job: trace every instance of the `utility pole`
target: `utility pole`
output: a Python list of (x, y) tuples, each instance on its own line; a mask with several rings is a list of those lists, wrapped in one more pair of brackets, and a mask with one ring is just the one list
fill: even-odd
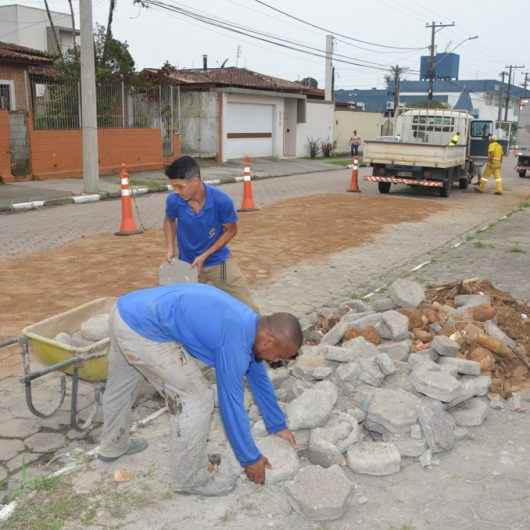
[(92, 13), (92, 0), (79, 0), (80, 12), (81, 52), (81, 89), (83, 156), (83, 171), (84, 193), (98, 193), (99, 181), (98, 152), (97, 117), (94, 43)]
[(502, 117), (503, 99), (502, 94), (503, 96), (503, 90), (505, 82), (505, 79), (508, 74), (508, 73), (504, 71), (500, 73), (500, 75), (502, 80), (502, 84), (500, 85), (498, 97), (498, 115), (497, 120), (498, 124), (500, 124)]
[(401, 75), (404, 69), (397, 65), (391, 68), (394, 75), (394, 116), (398, 116), (397, 115), (399, 109), (400, 93), (400, 87)]
[(333, 81), (332, 79), (333, 75), (333, 63), (334, 39), (333, 35), (327, 35), (326, 38), (325, 68), (325, 101), (332, 101), (333, 99), (332, 89)]
[(430, 103), (433, 99), (433, 88), (434, 80), (436, 76), (434, 56), (435, 52), (435, 37), (437, 28), (442, 29), (448, 27), (454, 27), (456, 23), (447, 24), (437, 23), (434, 21), (430, 24), (426, 24), (426, 28), (431, 28), (431, 41), (430, 48), (429, 73), (428, 80), (429, 78), (428, 92), (427, 96)]
[(528, 97), (528, 82), (530, 75), (530, 73), (526, 72), (525, 71), (524, 76), (523, 86), (525, 93), (525, 97)]
[(508, 112), (509, 108), (510, 96), (512, 80), (512, 76), (513, 70), (525, 68), (525, 65), (506, 65), (505, 68), (508, 68), (508, 84), (506, 94), (504, 120), (506, 123), (508, 120)]

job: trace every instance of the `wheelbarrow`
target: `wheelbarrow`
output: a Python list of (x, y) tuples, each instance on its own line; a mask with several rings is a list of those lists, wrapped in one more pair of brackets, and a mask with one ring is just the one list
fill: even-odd
[[(103, 393), (107, 376), (108, 363), (107, 356), (110, 346), (110, 338), (105, 338), (86, 347), (76, 347), (53, 340), (59, 332), (73, 333), (79, 330), (83, 322), (91, 317), (112, 311), (116, 298), (107, 297), (97, 299), (65, 312), (26, 327), (22, 331), (22, 337), (2, 343), (2, 347), (19, 342), (21, 351), (24, 374), (21, 380), (25, 387), (25, 397), (28, 408), (35, 415), (41, 418), (51, 417), (62, 407), (67, 394), (67, 378), (71, 379), (70, 406), (70, 426), (79, 431), (88, 429), (101, 408)], [(57, 402), (46, 413), (33, 402), (32, 382), (53, 372), (62, 372), (59, 384)], [(79, 381), (93, 383), (95, 397), (93, 410), (85, 421), (81, 421), (79, 415)], [(45, 367), (32, 371), (31, 366), (32, 356), (39, 360)]]

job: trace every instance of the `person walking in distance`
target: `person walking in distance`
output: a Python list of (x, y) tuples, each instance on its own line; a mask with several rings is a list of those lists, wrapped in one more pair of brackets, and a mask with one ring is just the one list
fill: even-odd
[(166, 257), (169, 262), (176, 257), (178, 248), (178, 258), (197, 269), (199, 282), (212, 284), (237, 298), (257, 311), (258, 309), (253, 299), (244, 276), (232, 256), (228, 243), (236, 236), (238, 217), (232, 200), (229, 195), (216, 187), (206, 185), (201, 179), (200, 168), (196, 160), (189, 156), (182, 156), (166, 167), (165, 172), (174, 191), (167, 197), (165, 217), (163, 224), (166, 247)]
[(361, 142), (361, 137), (358, 135), (356, 130), (354, 130), (353, 133), (352, 137), (350, 138), (351, 150), (351, 156), (358, 156), (359, 154), (359, 149)]
[(109, 463), (147, 449), (147, 440), (129, 437), (131, 411), (138, 385), (144, 377), (155, 387), (166, 401), (170, 430), (171, 464), (177, 492), (210, 496), (228, 494), (236, 485), (240, 470), (237, 465), (231, 465), (231, 455), (221, 456), (220, 466), (213, 473), (209, 466), (207, 445), (214, 405), (213, 392), (201, 370), (205, 365), (214, 368), (220, 414), (226, 436), (238, 461), (251, 481), (263, 485), (270, 464), (266, 456), (260, 452), (251, 434), (249, 419), (245, 407), (245, 387), (247, 383), (269, 434), (279, 436), (296, 448), (296, 439), (288, 428), (285, 415), (279, 405), (264, 362), (276, 363), (294, 358), (304, 340), (299, 320), (288, 312), (261, 316), (235, 298), (212, 286), (195, 283), (184, 283), (130, 292), (120, 297), (111, 315), (108, 377), (103, 400), (104, 423), (98, 454), (99, 460)]
[(483, 192), (485, 191), (489, 178), (494, 176), (496, 183), (495, 194), (500, 195), (503, 193), (502, 173), (502, 164), (504, 153), (502, 145), (497, 142), (496, 136), (491, 136), (488, 148), (488, 160), (483, 175), (480, 180), (480, 185), (478, 191)]

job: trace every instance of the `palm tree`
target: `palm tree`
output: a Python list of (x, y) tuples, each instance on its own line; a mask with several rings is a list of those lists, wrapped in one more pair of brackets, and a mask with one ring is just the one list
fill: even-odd
[(77, 50), (76, 33), (75, 20), (73, 7), (72, 0), (68, 0), (70, 11), (71, 18), (72, 34), (73, 47), (72, 48), (74, 55), (74, 57), (77, 57)]
[(112, 27), (114, 11), (116, 6), (116, 0), (110, 0), (109, 10), (108, 17), (104, 47), (101, 62), (104, 66), (108, 54), (110, 42), (112, 38)]

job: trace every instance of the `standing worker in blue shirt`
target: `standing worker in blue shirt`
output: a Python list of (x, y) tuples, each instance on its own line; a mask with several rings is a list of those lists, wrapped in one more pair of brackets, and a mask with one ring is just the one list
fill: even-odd
[(213, 395), (200, 369), (204, 364), (215, 369), (220, 413), (226, 434), (236, 457), (250, 480), (260, 484), (264, 482), (266, 470), (270, 465), (265, 455), (261, 454), (252, 438), (244, 401), (244, 382), (246, 378), (268, 431), (285, 439), (296, 447), (295, 437), (287, 428), (285, 415), (279, 407), (264, 361), (273, 362), (294, 358), (302, 343), (302, 333), (299, 321), (292, 314), (280, 313), (261, 317), (244, 304), (215, 287), (193, 283), (187, 283), (135, 291), (119, 298), (111, 317), (111, 349), (109, 353), (109, 373), (103, 401), (104, 423), (98, 458), (110, 463), (124, 455), (138, 453), (148, 446), (143, 439), (129, 439), (129, 421), (136, 388), (143, 376), (165, 397), (169, 412), (173, 460), (177, 492), (211, 495), (226, 494), (234, 488), (238, 476), (226, 477), (220, 472), (210, 475), (208, 471), (207, 441), (214, 404)]
[(232, 199), (224, 192), (218, 188), (204, 184), (201, 179), (199, 165), (192, 157), (184, 156), (179, 158), (166, 168), (165, 172), (175, 193), (169, 195), (166, 201), (166, 213), (163, 225), (168, 262), (176, 256), (176, 244), (178, 244), (178, 256), (180, 260), (187, 262), (198, 270), (199, 282), (212, 284), (257, 310), (246, 281), (239, 268), (232, 258), (228, 243), (236, 236), (238, 218)]

